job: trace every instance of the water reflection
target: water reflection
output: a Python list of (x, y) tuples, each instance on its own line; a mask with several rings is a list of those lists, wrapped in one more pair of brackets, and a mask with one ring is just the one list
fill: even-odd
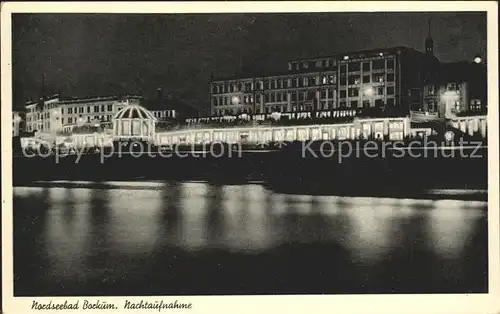
[(110, 216), (109, 227), (105, 228), (109, 233), (112, 249), (134, 253), (148, 253), (152, 251), (159, 241), (160, 229), (160, 212), (162, 204), (161, 191), (152, 190), (136, 191), (119, 189), (115, 190), (110, 190), (109, 200)]
[[(206, 219), (210, 219), (210, 216), (218, 213), (212, 212), (207, 212), (207, 203), (210, 201), (205, 197), (209, 188), (207, 185), (199, 183), (183, 183), (181, 187), (181, 196), (180, 205), (182, 214), (180, 222), (176, 222), (181, 224), (180, 231), (180, 241), (177, 245), (190, 249), (198, 249), (204, 247), (207, 242), (207, 233), (210, 225), (207, 226)], [(217, 229), (216, 224), (212, 228)]]
[[(22, 226), (31, 225), (31, 232), (16, 236), (15, 245), (25, 246), (33, 260), (45, 266), (44, 275), (33, 270), (34, 279), (49, 280), (54, 277), (80, 281), (87, 276), (109, 275), (116, 278), (133, 268), (140, 272), (147, 272), (145, 264), (151, 254), (163, 254), (168, 257), (170, 247), (190, 252), (221, 250), (234, 253), (241, 252), (259, 254), (287, 244), (319, 244), (345, 248), (347, 258), (353, 266), (374, 267), (397, 255), (406, 254), (407, 260), (429, 252), (442, 261), (435, 265), (435, 269), (455, 269), (455, 273), (463, 275), (460, 267), (469, 257), (468, 249), (486, 223), (486, 203), (477, 202), (417, 200), (328, 196), (294, 195), (275, 193), (258, 184), (236, 185), (218, 185), (199, 182), (166, 182), (142, 185), (135, 183), (114, 183), (113, 189), (106, 183), (94, 185), (90, 188), (14, 188), (14, 209), (29, 216), (15, 215), (15, 233)], [(447, 277), (452, 275), (452, 270), (445, 271)], [(125, 264), (118, 265), (118, 260), (126, 260)], [(34, 241), (39, 241), (40, 246), (33, 245)]]
[(436, 208), (427, 215), (428, 222), (426, 225), (426, 233), (433, 247), (439, 254), (441, 258), (450, 259), (457, 259), (464, 251), (465, 247), (472, 236), (475, 228), (474, 222), (480, 218), (484, 218), (484, 212), (476, 206), (450, 200), (443, 200), (438, 202)]
[(45, 238), (44, 243), (46, 247), (45, 252), (50, 260), (54, 272), (62, 273), (66, 276), (77, 276), (84, 266), (85, 261), (88, 248), (88, 239), (94, 233), (88, 231), (93, 227), (89, 221), (88, 216), (90, 204), (90, 190), (82, 189), (74, 189), (54, 188), (48, 189), (49, 195), (47, 202), (49, 209), (47, 219), (44, 229)]

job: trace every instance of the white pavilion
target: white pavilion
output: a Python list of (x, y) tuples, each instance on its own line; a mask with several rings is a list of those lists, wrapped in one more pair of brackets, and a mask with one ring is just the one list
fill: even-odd
[(148, 110), (141, 106), (136, 104), (128, 105), (117, 112), (113, 118), (113, 135), (115, 140), (137, 140), (153, 142), (155, 137), (155, 128), (156, 118)]

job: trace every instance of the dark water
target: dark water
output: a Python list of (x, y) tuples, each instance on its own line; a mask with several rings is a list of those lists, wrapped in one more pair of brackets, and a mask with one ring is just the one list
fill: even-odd
[(108, 182), (103, 186), (59, 187), (14, 187), (14, 250), (15, 295), (143, 295), (317, 293), (414, 293), (437, 292), (487, 292), (487, 203), (477, 201), (433, 200), (297, 195), (280, 194), (269, 190), (259, 184), (231, 185), (216, 185), (200, 182)]

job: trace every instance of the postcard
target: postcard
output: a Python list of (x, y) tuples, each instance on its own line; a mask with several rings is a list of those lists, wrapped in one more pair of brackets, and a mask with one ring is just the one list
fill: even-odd
[(254, 2), (71, 2), (51, 3), (7, 2), (2, 5), (2, 306), (3, 313), (174, 313), (500, 313), (498, 162), (498, 11), (497, 2), (327, 2)]

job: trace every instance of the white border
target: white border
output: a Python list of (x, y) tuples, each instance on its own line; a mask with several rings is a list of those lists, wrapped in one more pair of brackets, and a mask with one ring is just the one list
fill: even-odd
[[(143, 298), (131, 297), (127, 300), (164, 300), (164, 302), (183, 301), (194, 303), (190, 313), (253, 313), (263, 311), (286, 313), (400, 313), (404, 312), (425, 313), (500, 313), (499, 231), (499, 211), (498, 124), (498, 29), (497, 2), (468, 1), (398, 2), (394, 1), (368, 2), (349, 2), (246, 2), (132, 2), (128, 3), (112, 2), (93, 3), (89, 2), (46, 2), (2, 3), (1, 12), (1, 68), (2, 74), (1, 99), (2, 139), (1, 143), (2, 155), (2, 279), (3, 313), (36, 313), (30, 309), (33, 298), (21, 297), (13, 298), (12, 217), (11, 118), (12, 89), (11, 46), (11, 13), (29, 12), (50, 13), (78, 12), (83, 13), (141, 13), (262, 12), (322, 12), (431, 11), (487, 11), (488, 92), (489, 106), (488, 118), (489, 148), (489, 294), (458, 295), (454, 294), (416, 295), (353, 295), (311, 296), (245, 296), (149, 297)], [(87, 298), (57, 298), (36, 298), (41, 301), (61, 299), (68, 300), (84, 299), (123, 303), (123, 297)], [(55, 311), (54, 313), (90, 313), (98, 311)], [(117, 310), (118, 313), (131, 311)], [(42, 313), (52, 313), (44, 309)]]

